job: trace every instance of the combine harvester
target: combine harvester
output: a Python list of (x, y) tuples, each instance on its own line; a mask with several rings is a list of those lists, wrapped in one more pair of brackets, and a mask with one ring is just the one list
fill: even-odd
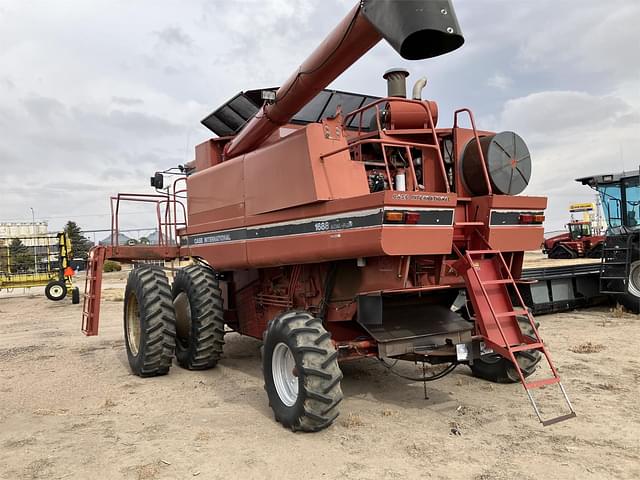
[[(475, 375), (498, 382), (521, 382), (541, 422), (547, 425), (576, 416), (519, 290), (524, 251), (538, 249), (542, 241), (546, 197), (519, 196), (530, 180), (531, 160), (525, 142), (515, 133), (477, 130), (470, 109), (455, 111), (452, 127), (438, 127), (438, 105), (433, 101), (420, 99), (425, 80), (417, 81), (411, 98), (406, 98), (406, 70), (387, 71), (388, 96), (384, 98), (326, 90), (326, 86), (383, 38), (405, 59), (420, 60), (455, 51), (464, 41), (450, 1), (363, 0), (355, 6), (322, 43), (279, 89), (241, 92), (202, 121), (218, 136), (197, 146), (195, 158), (166, 192), (154, 195), (120, 194), (112, 198), (114, 240), (119, 236), (118, 214), (124, 201), (150, 202), (156, 206), (161, 245), (95, 247), (90, 254), (82, 329), (86, 335), (98, 334), (102, 262), (107, 258), (119, 261), (193, 259), (194, 264), (178, 270), (171, 286), (161, 267), (141, 266), (129, 273), (124, 302), (124, 329), (128, 359), (133, 372), (144, 377), (168, 373), (174, 354), (180, 366), (194, 370), (214, 367), (222, 356), (225, 328), (263, 340), (263, 372), (268, 399), (278, 422), (293, 430), (316, 431), (329, 426), (338, 415), (342, 375), (339, 362), (368, 357), (443, 365), (444, 369), (424, 381), (442, 377), (460, 364), (469, 365)], [(552, 419), (536, 406), (532, 390), (554, 385), (567, 410)], [(527, 380), (544, 358), (548, 374), (539, 379)], [(151, 179), (158, 192), (165, 187), (162, 172)]]

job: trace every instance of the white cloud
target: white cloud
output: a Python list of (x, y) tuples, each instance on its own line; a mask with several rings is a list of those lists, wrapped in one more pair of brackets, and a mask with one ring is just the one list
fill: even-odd
[(502, 90), (506, 89), (512, 85), (512, 79), (500, 73), (496, 73), (487, 80), (487, 86), (497, 88)]

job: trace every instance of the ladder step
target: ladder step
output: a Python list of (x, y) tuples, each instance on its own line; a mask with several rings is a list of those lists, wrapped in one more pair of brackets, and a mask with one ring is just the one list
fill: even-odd
[(560, 378), (556, 377), (549, 377), (551, 378), (547, 378), (531, 382), (525, 383), (525, 385), (524, 385), (526, 389), (534, 389), (549, 385), (556, 384), (560, 382)]
[(483, 222), (455, 222), (454, 225), (454, 227), (459, 226), (483, 226), (486, 224)]
[(482, 284), (485, 285), (510, 284), (515, 282), (514, 281), (510, 279), (497, 279), (495, 280), (491, 280), (483, 281)]
[(473, 255), (492, 254), (496, 254), (500, 252), (496, 250), (469, 250), (465, 252), (468, 255)]
[(497, 318), (510, 317), (521, 315), (527, 315), (530, 313), (526, 310), (519, 309), (521, 310), (516, 310), (504, 312), (496, 313), (496, 315), (495, 315)]
[(534, 350), (543, 348), (543, 344), (540, 342), (535, 342), (533, 343), (520, 345), (513, 347), (509, 347), (510, 352), (517, 352), (529, 350)]
[(571, 411), (573, 412), (567, 414), (556, 417), (548, 420), (544, 420), (541, 422), (543, 426), (547, 426), (555, 424), (569, 419), (574, 418), (577, 416), (575, 412)]
[(626, 280), (627, 278), (627, 276), (600, 276), (600, 279), (611, 279)]

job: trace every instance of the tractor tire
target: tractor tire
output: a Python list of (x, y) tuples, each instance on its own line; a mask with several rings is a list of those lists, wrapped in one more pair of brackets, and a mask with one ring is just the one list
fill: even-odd
[(72, 290), (72, 304), (79, 304), (80, 302), (80, 294), (79, 289), (78, 287), (74, 287)]
[(587, 252), (585, 256), (588, 258), (600, 259), (602, 258), (603, 248), (603, 244), (601, 243), (593, 247)]
[(132, 372), (141, 377), (147, 377), (163, 375), (169, 372), (175, 348), (175, 316), (169, 283), (165, 274), (161, 268), (156, 266), (142, 266), (131, 271), (128, 277), (125, 291), (124, 308), (124, 332), (127, 355)]
[(553, 259), (574, 259), (578, 257), (577, 252), (566, 246), (561, 244), (557, 244), (548, 252), (548, 258)]
[[(625, 307), (628, 311), (636, 314), (640, 313), (640, 260), (637, 259), (629, 264), (629, 277), (627, 283), (627, 294), (616, 295), (616, 299), (618, 303)], [(638, 258), (638, 254), (636, 251), (633, 258)]]
[(343, 397), (340, 382), (343, 376), (337, 361), (338, 354), (331, 340), (330, 333), (325, 330), (320, 319), (304, 311), (288, 311), (276, 317), (269, 325), (264, 335), (263, 360), (263, 371), (267, 395), (276, 420), (293, 431), (315, 432), (323, 429), (332, 424), (339, 414), (337, 407)]
[(192, 265), (179, 270), (175, 278), (172, 289), (172, 295), (174, 307), (176, 314), (176, 356), (178, 364), (182, 367), (191, 370), (202, 370), (215, 367), (223, 352), (224, 335), (223, 303), (218, 280), (215, 274), (211, 269), (201, 265)]
[(66, 297), (67, 293), (67, 288), (65, 282), (60, 280), (52, 280), (45, 286), (45, 294), (48, 299), (54, 301), (58, 301), (62, 300)]

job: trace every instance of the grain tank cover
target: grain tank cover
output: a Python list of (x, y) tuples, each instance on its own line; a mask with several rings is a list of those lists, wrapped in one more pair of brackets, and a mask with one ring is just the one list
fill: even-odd
[[(528, 148), (523, 139), (514, 132), (505, 131), (492, 135), (481, 137), (480, 143), (490, 181), (494, 193), (504, 195), (516, 195), (522, 192), (529, 183), (531, 174), (531, 160)], [(466, 146), (462, 158), (462, 171), (465, 184), (474, 195), (484, 195), (488, 194), (482, 167), (482, 162), (476, 141), (472, 138)]]
[(364, 0), (362, 12), (369, 21), (401, 56), (408, 60), (417, 60), (435, 57), (452, 51), (463, 45), (464, 39), (453, 8), (449, 0), (404, 0), (400, 1), (380, 0)]

